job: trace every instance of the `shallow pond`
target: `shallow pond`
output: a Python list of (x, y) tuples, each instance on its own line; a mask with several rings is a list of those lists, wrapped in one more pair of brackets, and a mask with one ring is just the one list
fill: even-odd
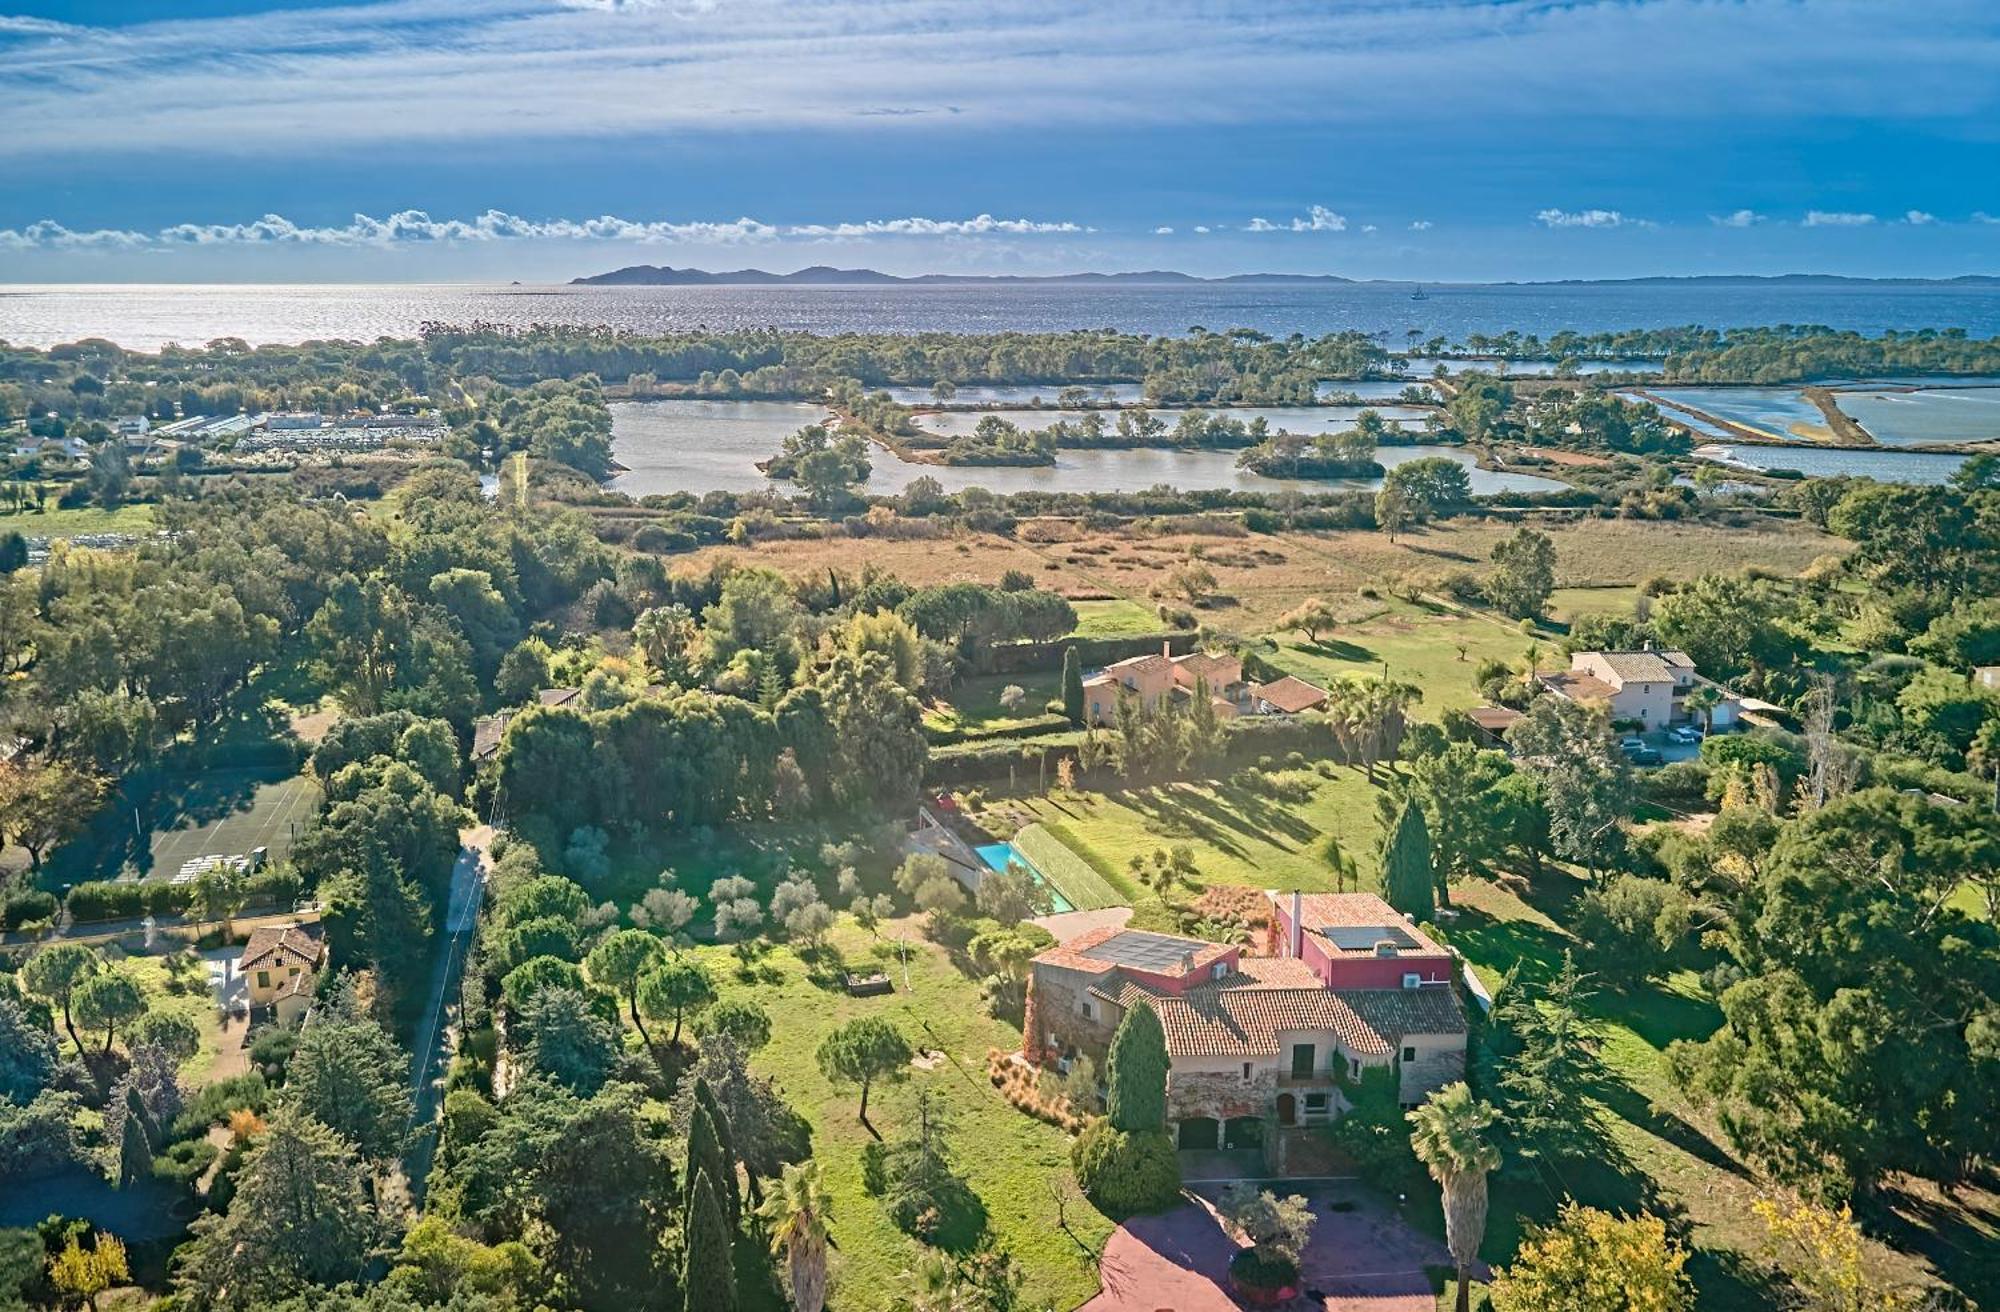
[[(754, 463), (773, 454), (786, 435), (826, 415), (820, 406), (767, 402), (654, 401), (612, 403), (614, 457), (629, 470), (609, 480), (609, 488), (635, 496), (675, 492), (790, 490), (761, 476)], [(1279, 480), (1237, 469), (1235, 451), (1097, 450), (1060, 452), (1054, 467), (954, 467), (911, 464), (877, 448), (866, 492), (893, 495), (919, 476), (933, 477), (950, 492), (976, 486), (1000, 493), (1035, 490), (1090, 492), (1138, 491), (1163, 483), (1187, 490), (1221, 488), (1268, 491), (1318, 488), (1373, 489), (1381, 480)], [(1430, 455), (1445, 456), (1467, 465), (1474, 493), (1560, 490), (1565, 484), (1535, 476), (1480, 470), (1469, 454), (1457, 448), (1415, 445), (1379, 448), (1377, 459), (1386, 467)]]
[(1979, 441), (2000, 439), (2000, 386), (1960, 387), (1909, 391), (1842, 391), (1836, 394), (1837, 404), (1884, 445)]
[[(1821, 411), (1794, 385), (1766, 387), (1701, 387), (1648, 389), (1651, 395), (1671, 407), (1690, 407), (1778, 440), (1827, 441), (1833, 437)], [(1690, 418), (1678, 410), (1672, 411), (1675, 418)]]
[[(1550, 359), (1528, 360), (1471, 359), (1450, 357), (1406, 356), (1405, 376), (1414, 379), (1430, 377), (1440, 364), (1449, 375), (1472, 371), (1527, 377), (1553, 376), (1559, 362)], [(1645, 360), (1623, 361), (1589, 360), (1578, 362), (1576, 372), (1580, 377), (1603, 373), (1659, 374), (1664, 372), (1663, 362)]]
[[(1137, 383), (1076, 384), (1047, 383), (1014, 385), (960, 385), (946, 404), (959, 405), (1030, 405), (1038, 400), (1046, 407), (1055, 407), (1058, 395), (1071, 386), (1083, 386), (1093, 401), (1132, 404), (1143, 401), (1143, 388)], [(938, 403), (929, 386), (891, 386), (875, 390), (886, 391), (897, 403), (907, 405), (929, 405)]]
[(1777, 447), (1717, 444), (1697, 448), (1694, 455), (1726, 465), (1763, 470), (1780, 468), (1796, 470), (1811, 477), (1858, 476), (1884, 481), (1934, 485), (1946, 482), (1966, 458), (1959, 455), (1822, 447)]

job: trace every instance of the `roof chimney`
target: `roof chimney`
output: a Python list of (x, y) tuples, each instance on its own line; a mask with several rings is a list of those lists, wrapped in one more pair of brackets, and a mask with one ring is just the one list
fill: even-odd
[(1296, 888), (1291, 895), (1291, 923), (1288, 955), (1296, 959), (1302, 956), (1302, 892)]
[(1163, 638), (1161, 654), (1163, 658), (1171, 659), (1172, 655), (1171, 650), (1171, 638)]

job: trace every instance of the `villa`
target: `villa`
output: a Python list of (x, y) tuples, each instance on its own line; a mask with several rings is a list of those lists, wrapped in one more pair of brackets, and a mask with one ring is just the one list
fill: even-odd
[(326, 961), (325, 931), (320, 924), (294, 924), (258, 927), (250, 936), (237, 963), (237, 972), (244, 977), (251, 1006), (273, 1008), (280, 1023), (291, 1023), (309, 1008), (317, 983), (318, 974)]
[(1635, 722), (1648, 732), (1699, 717), (1686, 705), (1688, 694), (1698, 687), (1713, 687), (1721, 698), (1708, 712), (1707, 726), (1718, 731), (1735, 727), (1744, 705), (1735, 694), (1699, 674), (1691, 658), (1684, 651), (1669, 649), (1630, 651), (1582, 651), (1572, 654), (1570, 670), (1537, 676), (1542, 688), (1572, 701), (1604, 704), (1612, 720)]
[(1143, 708), (1150, 709), (1164, 698), (1190, 699), (1204, 688), (1219, 719), (1248, 714), (1296, 714), (1325, 707), (1327, 691), (1289, 674), (1266, 683), (1246, 682), (1242, 661), (1235, 656), (1198, 651), (1176, 657), (1165, 643), (1160, 652), (1117, 661), (1083, 680), (1086, 721), (1102, 727), (1114, 723), (1120, 698), (1135, 697)]
[(1170, 1056), (1168, 1116), (1181, 1149), (1260, 1148), (1269, 1167), (1282, 1170), (1291, 1131), (1332, 1121), (1350, 1107), (1343, 1093), (1371, 1067), (1394, 1071), (1399, 1102), (1411, 1107), (1464, 1071), (1467, 1023), (1454, 983), (1457, 967), (1452, 955), (1373, 894), (1270, 894), (1273, 956), (1247, 956), (1243, 947), (1117, 927), (1094, 930), (1042, 953), (1033, 962), (1024, 1028), (1026, 1059), (1060, 1066), (1084, 1056), (1101, 1065), (1116, 1028), (1129, 1009), (1144, 1002), (1158, 1014)]

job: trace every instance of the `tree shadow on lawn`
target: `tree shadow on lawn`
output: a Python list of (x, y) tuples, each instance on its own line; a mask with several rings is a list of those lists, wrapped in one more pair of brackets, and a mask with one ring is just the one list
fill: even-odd
[(1170, 842), (1177, 838), (1193, 838), (1207, 843), (1228, 855), (1240, 859), (1247, 859), (1247, 851), (1219, 825), (1210, 820), (1164, 789), (1152, 788), (1138, 792), (1126, 793), (1122, 799), (1128, 807), (1156, 827), (1163, 842)]
[(1658, 1106), (1621, 1078), (1609, 1077), (1598, 1082), (1591, 1092), (1615, 1116), (1651, 1134), (1709, 1166), (1747, 1180), (1751, 1178), (1745, 1167), (1695, 1125), (1670, 1110)]
[(1901, 1251), (1919, 1254), (1931, 1263), (1939, 1274), (1981, 1307), (2000, 1306), (2000, 1244), (1994, 1240), (2000, 1229), (2000, 1182), (1990, 1175), (1954, 1196), (1940, 1190), (1929, 1194), (1893, 1183), (1880, 1191), (1877, 1197), (1857, 1199), (1857, 1210), (1866, 1231)]
[(1557, 931), (1528, 921), (1498, 918), (1477, 907), (1458, 906), (1458, 918), (1442, 930), (1443, 937), (1475, 964), (1503, 974), (1518, 962), (1521, 980), (1531, 983), (1543, 982), (1557, 973), (1564, 948), (1574, 948), (1574, 941)]
[(1244, 788), (1218, 783), (1210, 794), (1190, 789), (1177, 790), (1176, 795), (1184, 806), (1213, 818), (1216, 822), (1285, 850), (1294, 850), (1275, 835), (1283, 835), (1299, 845), (1310, 841), (1320, 832), (1292, 811)]
[(1379, 664), (1383, 658), (1373, 649), (1345, 640), (1333, 638), (1325, 638), (1315, 642), (1302, 642), (1296, 645), (1299, 651), (1336, 661), (1364, 664)]

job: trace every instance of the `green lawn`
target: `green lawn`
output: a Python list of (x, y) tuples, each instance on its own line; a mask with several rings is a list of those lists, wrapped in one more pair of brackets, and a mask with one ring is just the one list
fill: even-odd
[[(994, 732), (1047, 716), (1046, 704), (1060, 693), (1060, 671), (1038, 671), (1004, 675), (981, 675), (964, 678), (952, 689), (948, 700), (926, 710), (924, 720), (926, 728), (947, 733)], [(1001, 696), (1008, 687), (1020, 687), (1026, 695), (1012, 708), (1002, 705)]]
[(155, 524), (153, 507), (145, 504), (128, 504), (109, 510), (91, 506), (51, 510), (43, 512), (0, 513), (0, 531), (16, 531), (28, 537), (67, 538), (87, 534), (117, 533), (140, 534), (151, 533)]
[(220, 1049), (220, 1028), (205, 965), (185, 976), (192, 988), (184, 992), (172, 991), (161, 956), (134, 955), (118, 962), (115, 968), (130, 978), (142, 988), (152, 1011), (183, 1016), (194, 1023), (200, 1034), (200, 1049), (181, 1070), (183, 1081), (191, 1087), (199, 1087), (206, 1083)]
[[(951, 1135), (963, 1175), (983, 1204), (991, 1239), (1011, 1253), (1028, 1277), (1020, 1307), (1071, 1308), (1098, 1292), (1098, 1277), (1084, 1247), (1100, 1248), (1111, 1223), (1080, 1199), (1067, 1203), (1068, 1218), (1082, 1242), (1059, 1229), (1052, 1185), (1070, 1178), (1068, 1135), (1007, 1105), (985, 1076), (988, 1049), (1017, 1049), (1020, 1031), (987, 1015), (977, 984), (954, 968), (939, 948), (913, 939), (906, 988), (902, 966), (892, 969), (898, 990), (891, 996), (859, 999), (809, 978), (807, 966), (787, 947), (772, 948), (745, 976), (726, 947), (697, 949), (716, 975), (722, 996), (749, 996), (761, 1003), (773, 1018), (773, 1041), (755, 1058), (755, 1069), (776, 1079), (785, 1097), (812, 1126), (815, 1158), (822, 1164), (832, 1199), (834, 1286), (827, 1305), (837, 1312), (870, 1312), (890, 1306), (904, 1287), (899, 1276), (915, 1264), (923, 1247), (897, 1229), (863, 1187), (861, 1154), (871, 1135), (857, 1120), (858, 1091), (829, 1084), (816, 1065), (815, 1050), (830, 1031), (851, 1018), (872, 1014), (892, 1020), (915, 1048), (942, 1051), (947, 1059), (930, 1070), (910, 1069), (907, 1079), (872, 1092), (869, 1119), (884, 1136), (893, 1137), (908, 1128), (913, 1093), (922, 1086), (939, 1094), (956, 1122)], [(844, 916), (831, 941), (850, 962), (865, 961), (874, 940)]]
[(1351, 672), (1381, 675), (1386, 665), (1390, 677), (1418, 684), (1425, 696), (1414, 714), (1434, 721), (1443, 709), (1473, 707), (1482, 701), (1472, 683), (1478, 662), (1490, 658), (1518, 664), (1530, 642), (1539, 641), (1545, 652), (1552, 646), (1549, 636), (1532, 637), (1492, 619), (1397, 602), (1368, 619), (1323, 632), (1315, 645), (1296, 632), (1274, 635), (1276, 649), (1262, 652), (1266, 659), (1285, 671), (1319, 684)]
[(1071, 636), (1082, 638), (1112, 638), (1154, 635), (1162, 631), (1163, 623), (1153, 610), (1127, 599), (1074, 601), (1077, 624)]
[(1635, 587), (1577, 587), (1556, 589), (1547, 606), (1549, 615), (1567, 624), (1585, 615), (1613, 614), (1625, 617), (1631, 616), (1639, 594)]
[(1334, 835), (1359, 864), (1364, 888), (1375, 886), (1380, 825), (1375, 812), (1374, 788), (1359, 771), (1342, 767), (1329, 779), (1312, 773), (1313, 797), (1302, 804), (1284, 803), (1225, 784), (1177, 783), (1117, 793), (1080, 793), (1013, 799), (1001, 804), (1044, 826), (1050, 835), (1074, 850), (1135, 906), (1158, 899), (1128, 873), (1131, 859), (1180, 844), (1192, 847), (1201, 884), (1332, 891), (1335, 887), (1324, 856), (1324, 839)]
[(1031, 824), (1013, 835), (1012, 843), (1076, 910), (1092, 910), (1127, 905), (1128, 895), (1112, 884), (1077, 852), (1043, 825)]

